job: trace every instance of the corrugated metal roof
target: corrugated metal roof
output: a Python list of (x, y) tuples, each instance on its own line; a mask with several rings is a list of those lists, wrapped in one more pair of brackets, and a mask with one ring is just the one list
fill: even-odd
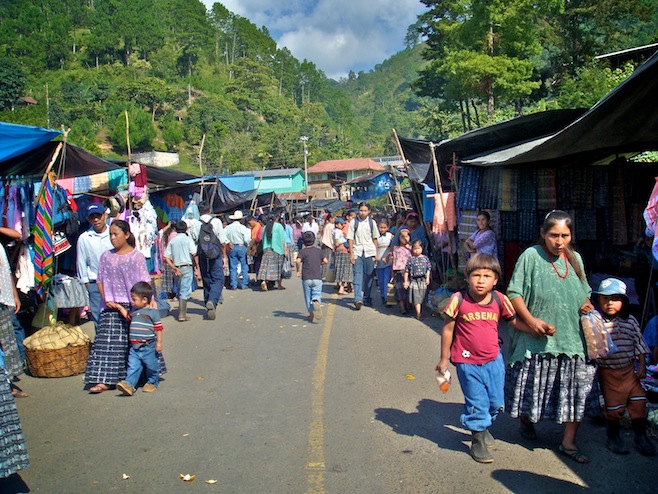
[(308, 173), (324, 173), (366, 170), (370, 170), (380, 172), (386, 170), (381, 165), (369, 158), (353, 158), (355, 159), (334, 160), (322, 161), (308, 168)]

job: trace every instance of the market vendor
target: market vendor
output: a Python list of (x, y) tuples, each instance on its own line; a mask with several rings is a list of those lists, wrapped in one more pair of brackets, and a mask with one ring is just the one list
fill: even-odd
[(101, 308), (101, 296), (96, 284), (99, 260), (103, 253), (112, 249), (106, 209), (101, 203), (92, 203), (87, 208), (87, 219), (90, 225), (89, 229), (79, 236), (77, 244), (77, 271), (79, 279), (85, 284), (89, 295), (90, 312), (89, 317), (93, 322), (97, 331)]

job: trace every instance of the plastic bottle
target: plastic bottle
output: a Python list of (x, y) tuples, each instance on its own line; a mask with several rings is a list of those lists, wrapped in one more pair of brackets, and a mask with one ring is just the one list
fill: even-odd
[(446, 392), (447, 392), (450, 386), (450, 382), (451, 376), (450, 372), (447, 369), (443, 375), (438, 371), (437, 370), (436, 379), (438, 384), (441, 391), (445, 393)]

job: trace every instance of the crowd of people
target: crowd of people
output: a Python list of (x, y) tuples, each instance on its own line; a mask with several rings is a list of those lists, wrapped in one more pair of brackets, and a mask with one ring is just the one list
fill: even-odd
[[(445, 308), (438, 373), (446, 377), (449, 364), (454, 364), (465, 401), (461, 422), (472, 434), (471, 455), (477, 462), (490, 463), (495, 439), (489, 430), (503, 409), (518, 420), (519, 433), (528, 440), (537, 440), (536, 423), (549, 419), (565, 426), (558, 452), (581, 464), (590, 460), (575, 443), (578, 427), (586, 414), (601, 414), (599, 395), (602, 391), (607, 429), (606, 447), (618, 454), (629, 453), (620, 434), (620, 418), (628, 411), (638, 451), (650, 457), (657, 451), (647, 436), (646, 396), (638, 380), (646, 374), (645, 360), (651, 351), (643, 341), (638, 321), (628, 313), (629, 300), (622, 280), (606, 279), (593, 298), (580, 255), (572, 247), (572, 221), (564, 211), (550, 211), (541, 228), (539, 242), (520, 254), (505, 293), (496, 289), (502, 279), (495, 236), (486, 210), (477, 214), (477, 230), (465, 241), (467, 289), (453, 294)], [(322, 283), (335, 284), (338, 295), (353, 297), (353, 310), (374, 306), (373, 293), (384, 308), (394, 301), (402, 314), (410, 314), (420, 321), (432, 280), (433, 266), (455, 255), (456, 245), (441, 244), (436, 236), (431, 244), (417, 212), (374, 218), (368, 202), (338, 215), (331, 213), (287, 220), (280, 215), (245, 216), (238, 210), (223, 219), (213, 216), (211, 206), (203, 200), (198, 206), (200, 219), (185, 219), (167, 226), (161, 233), (161, 245), (165, 263), (161, 289), (178, 301), (178, 322), (188, 321), (188, 303), (197, 285), (202, 283), (205, 318), (214, 321), (223, 299), (223, 290), (283, 290), (294, 269), (301, 280), (309, 322), (322, 320)], [(100, 204), (90, 204), (87, 210), (89, 229), (80, 235), (77, 245), (77, 275), (87, 288), (90, 308), (88, 314), (96, 329), (83, 383), (92, 395), (116, 388), (131, 396), (141, 384), (143, 392), (157, 391), (160, 377), (166, 372), (158, 297), (142, 253), (135, 248), (135, 240), (126, 221), (108, 221), (107, 210)], [(0, 261), (0, 425), (13, 433), (2, 434), (0, 463), (4, 477), (29, 464), (13, 398), (25, 393), (13, 382), (23, 369), (12, 318), (21, 306), (3, 247)], [(595, 303), (618, 350), (614, 356), (590, 360), (580, 326), (580, 315), (595, 311)], [(502, 320), (508, 321), (510, 341), (504, 356), (498, 329)], [(658, 348), (658, 336), (651, 347)]]

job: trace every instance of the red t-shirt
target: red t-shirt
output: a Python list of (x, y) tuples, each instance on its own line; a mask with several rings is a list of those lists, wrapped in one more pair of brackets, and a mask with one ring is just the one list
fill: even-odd
[(454, 363), (484, 364), (495, 360), (499, 355), (498, 326), (501, 317), (506, 320), (510, 320), (516, 317), (515, 311), (508, 297), (497, 291), (492, 292), (491, 301), (485, 305), (481, 305), (474, 301), (466, 289), (465, 291), (453, 294), (444, 312), (447, 316), (455, 321), (453, 340), (450, 353), (450, 360)]

